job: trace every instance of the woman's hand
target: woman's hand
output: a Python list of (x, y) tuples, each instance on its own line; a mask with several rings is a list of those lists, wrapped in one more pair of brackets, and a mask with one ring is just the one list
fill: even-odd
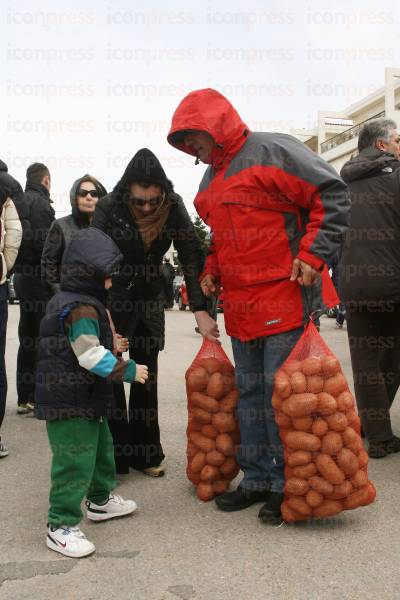
[(136, 367), (136, 372), (135, 381), (144, 384), (148, 378), (148, 367), (145, 365), (141, 365), (137, 364)]
[(200, 286), (204, 295), (208, 297), (211, 295), (218, 296), (220, 292), (220, 287), (221, 287), (219, 279), (215, 275), (208, 274), (200, 281)]
[(212, 319), (206, 311), (196, 311), (194, 314), (200, 332), (205, 338), (215, 342), (220, 343), (218, 339), (217, 339), (220, 335), (217, 323), (214, 319)]
[(290, 281), (294, 281), (297, 279), (298, 283), (302, 286), (312, 286), (320, 276), (320, 273), (315, 269), (300, 259), (296, 258), (293, 262), (292, 271)]

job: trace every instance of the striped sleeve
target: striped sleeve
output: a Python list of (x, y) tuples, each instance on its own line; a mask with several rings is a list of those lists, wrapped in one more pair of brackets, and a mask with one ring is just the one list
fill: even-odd
[(81, 367), (100, 377), (107, 378), (114, 382), (119, 383), (124, 381), (130, 383), (134, 381), (136, 376), (136, 363), (131, 359), (127, 361), (115, 357), (112, 352), (99, 343), (100, 332), (98, 314), (95, 308), (89, 305), (80, 305), (71, 310), (65, 318), (64, 321), (65, 330), (72, 349)]

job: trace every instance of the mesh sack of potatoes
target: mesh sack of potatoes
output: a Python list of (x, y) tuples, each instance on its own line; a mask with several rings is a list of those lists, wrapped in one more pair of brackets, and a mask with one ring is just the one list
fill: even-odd
[(275, 384), (272, 402), (284, 449), (285, 469), (285, 498), (281, 508), (283, 518), (287, 523), (315, 518), (330, 517), (344, 511), (367, 505), (374, 501), (376, 494), (375, 488), (368, 478), (368, 456), (363, 446), (360, 434), (360, 421), (356, 411), (355, 402), (338, 360), (327, 346), (311, 321), (286, 361), (275, 375)]
[(186, 382), (188, 415), (187, 438), (187, 476), (196, 488), (197, 496), (204, 501), (208, 501), (217, 495), (225, 492), (240, 470), (236, 460), (237, 447), (240, 442), (239, 426), (236, 417), (236, 407), (239, 394), (235, 386), (234, 367), (220, 345), (205, 339), (200, 349), (186, 373)]

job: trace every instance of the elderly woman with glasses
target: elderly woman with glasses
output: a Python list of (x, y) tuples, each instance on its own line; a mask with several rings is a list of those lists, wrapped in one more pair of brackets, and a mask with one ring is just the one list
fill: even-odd
[(62, 258), (67, 245), (80, 230), (89, 226), (93, 218), (96, 205), (99, 199), (107, 194), (107, 192), (103, 185), (95, 178), (88, 174), (78, 179), (74, 182), (70, 191), (70, 200), (72, 209), (71, 214), (53, 221), (52, 225), (48, 233), (42, 253), (41, 264), (41, 276), (53, 293), (59, 290), (60, 270)]
[(100, 201), (96, 208), (93, 225), (103, 230), (115, 241), (124, 257), (119, 273), (114, 276), (108, 304), (117, 331), (130, 340), (129, 352), (132, 359), (149, 367), (149, 379), (144, 386), (131, 386), (128, 417), (123, 384), (115, 386), (116, 409), (109, 422), (114, 441), (117, 472), (128, 473), (130, 467), (155, 477), (163, 475), (165, 471), (164, 455), (160, 439), (157, 386), (158, 354), (164, 348), (165, 320), (164, 312), (165, 302), (162, 272), (162, 260), (172, 243), (177, 251), (187, 285), (190, 305), (200, 329), (205, 336), (216, 339), (218, 332), (216, 324), (206, 313), (206, 301), (198, 281), (203, 265), (203, 253), (194, 228), (181, 197), (176, 194), (157, 157), (149, 149), (140, 149), (132, 159), (112, 193)]

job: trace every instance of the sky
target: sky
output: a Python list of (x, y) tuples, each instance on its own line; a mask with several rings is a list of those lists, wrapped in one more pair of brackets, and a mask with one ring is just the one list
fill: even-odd
[(160, 159), (168, 176), (192, 213), (194, 198), (205, 167), (194, 165), (194, 159), (172, 148), (166, 140), (173, 113), (182, 98), (192, 90), (211, 87), (227, 96), (252, 131), (289, 131), (293, 128), (311, 128), (317, 123), (317, 110), (341, 110), (384, 85), (384, 67), (400, 67), (400, 8), (394, 3), (380, 3), (369, 0), (337, 1), (267, 0), (216, 0), (212, 2), (142, 0), (103, 2), (98, 0), (56, 1), (42, 0), (35, 9), (32, 2), (23, 0), (4, 1), (0, 8), (1, 70), (0, 93), (1, 101), (0, 158), (8, 164), (9, 171), (24, 187), (26, 167), (36, 161), (47, 163), (52, 175), (52, 196), (58, 217), (69, 212), (69, 190), (74, 180), (88, 172), (96, 177), (110, 190), (118, 181), (131, 157), (142, 147), (150, 148)]

